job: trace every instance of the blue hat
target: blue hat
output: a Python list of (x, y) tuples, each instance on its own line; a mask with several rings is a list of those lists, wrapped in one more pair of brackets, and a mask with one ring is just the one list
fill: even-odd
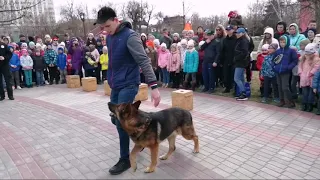
[(228, 25), (226, 28), (227, 32), (228, 31), (233, 29), (233, 26), (232, 25)]
[(242, 33), (246, 33), (246, 30), (243, 28), (238, 28), (236, 31), (237, 34)]

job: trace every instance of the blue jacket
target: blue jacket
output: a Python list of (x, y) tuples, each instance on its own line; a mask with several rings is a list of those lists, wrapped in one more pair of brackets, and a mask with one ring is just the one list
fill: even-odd
[(13, 68), (10, 66), (11, 67), (10, 71), (11, 69), (11, 72), (19, 71), (20, 69), (21, 64), (20, 66), (20, 60), (17, 54), (13, 53), (12, 52), (12, 56), (9, 63), (10, 63), (10, 65), (14, 65), (18, 67), (14, 68)]
[(261, 74), (263, 77), (267, 77), (271, 78), (275, 77), (275, 73), (273, 69), (272, 65), (274, 54), (271, 54), (267, 55), (264, 59), (264, 60), (262, 64)]
[(274, 70), (276, 74), (278, 74), (291, 73), (292, 69), (298, 64), (298, 57), (297, 52), (289, 47), (290, 45), (290, 40), (287, 34), (282, 36), (283, 37), (286, 39), (286, 46), (283, 48), (278, 49), (274, 54), (272, 64)]
[(198, 70), (199, 60), (199, 56), (197, 51), (195, 50), (194, 49), (191, 53), (188, 49), (186, 52), (184, 66), (183, 71), (186, 73), (196, 73)]
[(60, 54), (58, 54), (57, 57), (57, 67), (61, 70), (65, 70), (66, 68), (67, 62), (67, 58), (66, 54), (62, 53)]
[(320, 71), (317, 71), (314, 76), (312, 82), (312, 87), (313, 89), (317, 89), (317, 93), (319, 93), (320, 91)]
[(121, 89), (128, 86), (133, 85), (140, 85), (140, 74), (139, 67), (137, 63), (131, 54), (127, 46), (127, 42), (131, 34), (135, 33), (130, 27), (130, 25), (126, 23), (121, 23), (116, 33), (112, 35), (108, 35), (107, 39), (107, 43), (109, 58), (107, 75), (108, 83), (111, 89)]

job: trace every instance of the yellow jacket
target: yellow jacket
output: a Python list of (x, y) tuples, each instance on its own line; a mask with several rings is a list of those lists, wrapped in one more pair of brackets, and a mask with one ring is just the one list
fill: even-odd
[(108, 70), (108, 62), (109, 58), (108, 60), (108, 54), (102, 54), (100, 57), (101, 70)]

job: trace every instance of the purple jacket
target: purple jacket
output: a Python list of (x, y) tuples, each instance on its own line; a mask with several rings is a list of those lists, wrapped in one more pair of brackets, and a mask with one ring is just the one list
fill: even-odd
[(83, 53), (83, 49), (81, 44), (79, 44), (79, 46), (74, 50), (72, 47), (72, 43), (71, 43), (68, 50), (68, 53), (71, 54), (72, 58), (71, 59), (72, 69), (77, 70), (81, 70), (82, 66)]

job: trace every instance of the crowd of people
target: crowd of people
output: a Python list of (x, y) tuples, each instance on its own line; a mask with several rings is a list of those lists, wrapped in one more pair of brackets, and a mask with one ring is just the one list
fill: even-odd
[[(254, 43), (243, 24), (240, 15), (233, 11), (229, 16), (228, 26), (219, 25), (214, 29), (205, 29), (199, 25), (196, 33), (192, 30), (183, 30), (181, 34), (177, 33), (172, 34), (166, 29), (162, 29), (162, 37), (157, 39), (151, 34), (141, 33), (141, 41), (155, 73), (163, 88), (179, 88), (196, 90), (197, 89), (204, 93), (215, 93), (218, 86), (224, 87), (223, 93), (233, 93), (236, 100), (243, 101), (248, 100), (245, 84), (251, 83), (252, 71), (252, 59), (250, 55), (254, 49)], [(0, 50), (1, 84), (5, 87), (1, 89), (1, 100), (5, 99), (4, 88), (8, 93), (8, 98), (14, 100), (12, 91), (15, 89), (32, 88), (34, 84), (40, 86), (66, 83), (66, 75), (75, 75), (98, 78), (96, 83), (100, 84), (107, 79), (108, 62), (109, 60), (106, 34), (102, 34), (96, 37), (90, 32), (86, 40), (75, 37), (71, 38), (67, 33), (62, 40), (57, 36), (46, 35), (43, 39), (39, 37), (27, 37), (21, 34), (19, 43), (11, 42), (9, 37), (2, 36), (1, 48), (5, 46), (8, 52)], [(271, 27), (266, 27), (263, 38), (259, 44), (257, 52), (258, 53), (256, 66), (259, 71), (261, 102), (266, 103), (271, 99), (280, 107), (293, 108), (298, 95), (302, 93), (302, 110), (312, 112), (315, 102), (315, 98), (320, 94), (319, 47), (320, 36), (317, 36), (316, 21), (310, 21), (308, 29), (300, 34), (298, 25), (294, 23), (287, 26), (285, 22), (280, 22), (275, 26), (275, 30)], [(144, 74), (140, 71), (141, 82), (145, 82)], [(319, 101), (317, 114), (320, 114), (320, 103)], [(8, 67), (3, 67), (5, 59)]]

